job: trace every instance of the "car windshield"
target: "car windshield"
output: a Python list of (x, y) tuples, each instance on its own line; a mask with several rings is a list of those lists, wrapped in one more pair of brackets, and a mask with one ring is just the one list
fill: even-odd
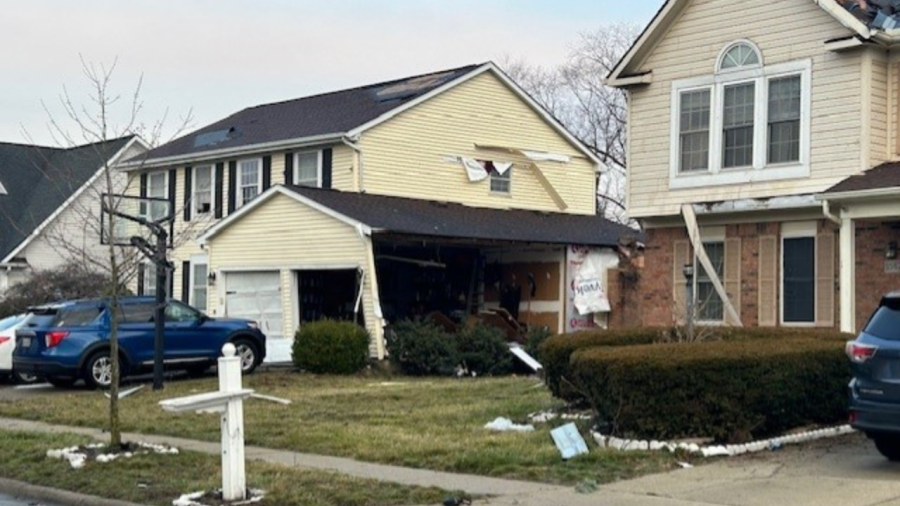
[(24, 319), (25, 315), (13, 315), (15, 316), (10, 316), (0, 320), (0, 331), (6, 330), (14, 326)]
[(885, 299), (880, 306), (872, 316), (865, 328), (864, 332), (879, 338), (887, 340), (900, 340), (900, 299)]

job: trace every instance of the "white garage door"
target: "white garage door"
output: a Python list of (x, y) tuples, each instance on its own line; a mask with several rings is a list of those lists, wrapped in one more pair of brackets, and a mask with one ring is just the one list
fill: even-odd
[(283, 315), (281, 297), (280, 275), (278, 271), (264, 271), (260, 272), (226, 272), (226, 280), (225, 315), (234, 318), (244, 318), (257, 321), (267, 338), (267, 362), (290, 361), (290, 346), (283, 333)]

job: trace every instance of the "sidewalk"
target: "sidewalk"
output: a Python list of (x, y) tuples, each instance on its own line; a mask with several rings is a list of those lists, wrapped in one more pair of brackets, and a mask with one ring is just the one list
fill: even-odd
[[(900, 488), (896, 485), (900, 474), (900, 464), (889, 462), (877, 455), (863, 435), (854, 435), (835, 440), (740, 458), (719, 460), (697, 468), (680, 470), (600, 486), (600, 490), (591, 494), (578, 494), (574, 488), (522, 481), (440, 472), (361, 462), (349, 459), (246, 446), (246, 458), (293, 467), (327, 470), (353, 476), (408, 485), (433, 486), (448, 490), (460, 490), (475, 496), (493, 496), (474, 501), (474, 505), (507, 506), (768, 506), (774, 504), (796, 506), (900, 506)], [(0, 428), (7, 430), (84, 434), (103, 441), (108, 439), (107, 434), (97, 429), (62, 426), (0, 417)], [(127, 440), (169, 444), (183, 449), (219, 455), (219, 444), (169, 437), (127, 433), (122, 435)]]

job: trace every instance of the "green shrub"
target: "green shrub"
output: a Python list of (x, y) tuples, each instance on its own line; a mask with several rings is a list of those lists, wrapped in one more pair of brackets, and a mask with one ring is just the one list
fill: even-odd
[(537, 352), (544, 370), (546, 384), (554, 396), (571, 401), (583, 397), (571, 386), (570, 360), (571, 356), (575, 351), (585, 348), (619, 346), (656, 343), (667, 329), (661, 328), (639, 328), (637, 329), (607, 330), (592, 330), (552, 336), (539, 346)]
[(540, 362), (542, 361), (540, 346), (549, 338), (554, 335), (547, 326), (536, 326), (530, 328), (527, 333), (524, 346), (526, 352)]
[[(30, 276), (27, 282), (16, 284), (9, 288), (0, 302), (0, 318), (24, 312), (29, 307), (65, 300), (100, 297), (110, 295), (113, 287), (111, 278), (105, 273), (99, 272), (74, 263), (70, 263), (53, 269), (37, 272)], [(127, 290), (121, 286), (120, 293), (127, 294)]]
[(739, 442), (775, 434), (804, 425), (835, 423), (846, 419), (846, 386), (850, 378), (849, 365), (840, 342), (853, 337), (831, 331), (819, 332), (817, 338), (810, 337), (813, 333), (780, 332), (769, 328), (764, 340), (761, 332), (733, 333), (730, 340), (688, 344), (661, 344), (581, 348), (571, 356), (571, 379), (587, 397), (600, 420), (608, 422), (616, 433), (628, 437), (651, 439), (669, 439), (687, 437), (712, 437), (721, 442)]
[(459, 353), (455, 338), (429, 321), (414, 322), (409, 320), (405, 320), (393, 325), (388, 333), (387, 344), (390, 360), (399, 366), (403, 372), (413, 375), (452, 375), (459, 363)]
[(512, 355), (502, 332), (498, 328), (477, 324), (460, 330), (456, 336), (460, 358), (463, 366), (470, 372), (479, 375), (498, 375), (509, 374), (513, 368)]
[(367, 330), (353, 323), (328, 320), (316, 321), (318, 322), (304, 323), (296, 333), (293, 348), (292, 358), (295, 365), (304, 370), (318, 374), (352, 374), (361, 370), (365, 365), (369, 352), (370, 337)]

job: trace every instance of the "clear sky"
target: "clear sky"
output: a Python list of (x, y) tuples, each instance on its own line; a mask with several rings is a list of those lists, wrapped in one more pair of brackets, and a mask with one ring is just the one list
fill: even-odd
[[(168, 110), (167, 133), (192, 109), (195, 129), (246, 107), (510, 56), (546, 66), (562, 62), (579, 32), (596, 30), (606, 23), (624, 22), (645, 25), (664, 0), (129, 0), (27, 0), (4, 5), (0, 26), (0, 141), (25, 142), (24, 129), (36, 143), (53, 145), (42, 100), (54, 117), (63, 118), (58, 98), (64, 86), (78, 103), (86, 102), (86, 88), (78, 55), (90, 62), (107, 65), (119, 58), (112, 88), (126, 99), (143, 73), (143, 122), (156, 123)], [(114, 120), (126, 116), (114, 112)]]

